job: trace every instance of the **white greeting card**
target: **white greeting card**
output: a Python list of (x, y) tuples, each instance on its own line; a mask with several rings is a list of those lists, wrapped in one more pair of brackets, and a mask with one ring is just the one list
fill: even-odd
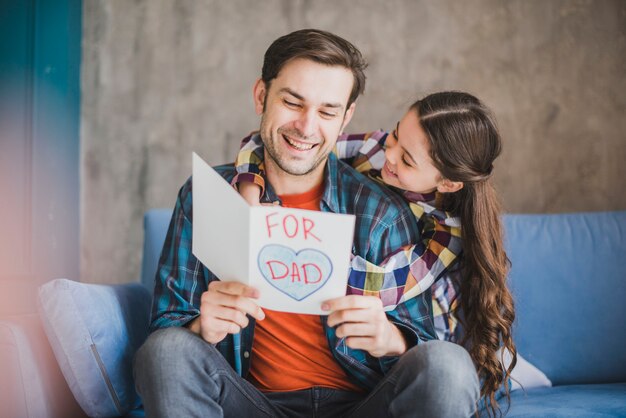
[(323, 301), (345, 295), (355, 223), (355, 216), (273, 206), (251, 206), (213, 169), (194, 152), (193, 157), (193, 254), (212, 272), (221, 280), (242, 282), (259, 289), (261, 296), (258, 302), (261, 307), (279, 311), (312, 314), (324, 314), (320, 307)]

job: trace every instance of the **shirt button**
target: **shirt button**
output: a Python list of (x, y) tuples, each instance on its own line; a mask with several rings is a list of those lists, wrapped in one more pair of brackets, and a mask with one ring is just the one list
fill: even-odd
[(249, 358), (250, 355), (248, 351), (244, 351), (243, 355), (245, 359)]

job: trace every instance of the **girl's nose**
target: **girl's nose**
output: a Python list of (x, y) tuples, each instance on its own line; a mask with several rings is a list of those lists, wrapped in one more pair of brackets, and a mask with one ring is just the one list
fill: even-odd
[(385, 151), (385, 156), (388, 163), (393, 167), (395, 167), (397, 160), (397, 156), (395, 150), (398, 147), (390, 146), (388, 145)]

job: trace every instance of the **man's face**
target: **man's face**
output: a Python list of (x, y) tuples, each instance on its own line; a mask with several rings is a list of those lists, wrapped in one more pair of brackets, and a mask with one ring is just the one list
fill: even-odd
[(340, 133), (350, 120), (354, 109), (354, 104), (346, 109), (353, 82), (353, 76), (350, 70), (339, 66), (327, 66), (304, 59), (297, 59), (287, 63), (271, 83), (268, 91), (264, 82), (259, 79), (254, 89), (255, 106), (257, 113), (262, 115), (260, 133), (265, 147), (266, 163), (267, 169), (274, 168), (274, 174), (284, 177), (293, 176), (322, 175), (327, 156), (332, 150)]

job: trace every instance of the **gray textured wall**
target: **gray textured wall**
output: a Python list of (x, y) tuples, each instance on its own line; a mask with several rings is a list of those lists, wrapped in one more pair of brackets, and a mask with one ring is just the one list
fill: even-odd
[(192, 150), (214, 164), (232, 161), (241, 138), (259, 125), (252, 108), (251, 87), (260, 73), (263, 52), (274, 38), (299, 28), (314, 27), (329, 30), (348, 38), (360, 48), (370, 63), (367, 88), (348, 131), (361, 131), (392, 127), (415, 97), (441, 89), (462, 89), (480, 96), (495, 112), (505, 139), (505, 150), (496, 167), (495, 181), (508, 212), (553, 212), (626, 209), (625, 187), (626, 132), (626, 1), (505, 1), (327, 0), (205, 1), (177, 0), (109, 1), (85, 0), (83, 27), (81, 162), (81, 280), (92, 282), (116, 283), (137, 280), (140, 268), (143, 211), (155, 207), (172, 207), (179, 187), (190, 174)]

